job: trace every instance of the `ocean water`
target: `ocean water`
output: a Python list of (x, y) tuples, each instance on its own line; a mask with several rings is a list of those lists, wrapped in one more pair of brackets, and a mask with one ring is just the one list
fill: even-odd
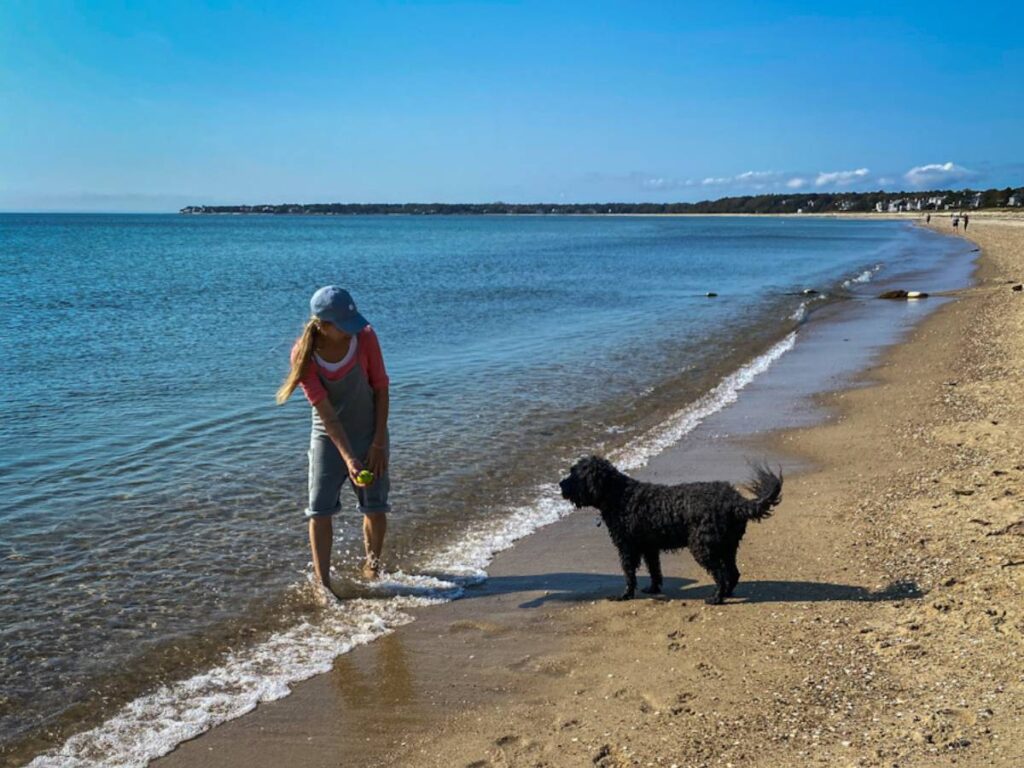
[[(293, 682), (329, 668), (334, 657), (410, 621), (409, 608), (455, 598), (466, 585), (482, 580), (492, 554), (571, 510), (555, 493), (555, 482), (579, 453), (600, 451), (633, 468), (685, 435), (797, 343), (801, 323), (826, 303), (867, 298), (879, 280), (926, 271), (964, 256), (964, 244), (900, 223), (787, 218), (505, 217), (244, 217), (1, 215), (0, 220), (0, 387), (0, 758), (37, 765), (140, 765), (208, 727), (287, 693)], [(304, 519), (309, 408), (299, 393), (283, 408), (273, 402), (314, 289), (329, 282), (347, 286), (379, 334), (391, 381), (393, 506), (383, 581), (372, 586), (356, 578), (362, 545), (354, 503), (336, 518), (336, 581), (349, 599), (325, 610), (313, 601)]]

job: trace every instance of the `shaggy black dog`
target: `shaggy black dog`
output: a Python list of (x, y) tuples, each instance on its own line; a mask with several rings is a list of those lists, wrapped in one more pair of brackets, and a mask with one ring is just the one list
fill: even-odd
[(717, 605), (733, 593), (740, 576), (735, 556), (749, 520), (761, 520), (770, 516), (772, 508), (780, 502), (783, 477), (762, 466), (755, 466), (749, 489), (756, 498), (748, 500), (727, 482), (699, 482), (669, 486), (637, 481), (620, 472), (602, 457), (590, 456), (577, 461), (559, 485), (563, 496), (579, 508), (588, 506), (597, 507), (618, 551), (626, 580), (626, 589), (619, 599), (632, 599), (636, 588), (636, 572), (642, 557), (651, 577), (650, 587), (642, 591), (653, 594), (660, 593), (663, 580), (660, 565), (660, 552), (689, 547), (695, 559), (715, 579), (716, 591), (706, 602)]

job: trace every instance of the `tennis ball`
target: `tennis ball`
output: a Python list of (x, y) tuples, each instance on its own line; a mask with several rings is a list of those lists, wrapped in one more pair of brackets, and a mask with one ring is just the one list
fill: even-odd
[(364, 469), (357, 474), (356, 479), (357, 484), (361, 486), (368, 486), (374, 482), (374, 474), (370, 471)]

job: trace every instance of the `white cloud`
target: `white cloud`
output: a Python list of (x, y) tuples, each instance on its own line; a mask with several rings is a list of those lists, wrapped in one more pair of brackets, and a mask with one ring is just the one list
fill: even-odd
[(868, 176), (869, 172), (868, 168), (860, 168), (853, 170), (826, 172), (820, 172), (815, 180), (815, 185), (819, 187), (826, 186), (845, 186), (864, 179)]
[(706, 177), (698, 183), (703, 186), (730, 187), (739, 190), (745, 189), (762, 190), (780, 186), (784, 181), (787, 174), (775, 171), (757, 171), (751, 170), (731, 176), (715, 177)]
[(940, 186), (952, 183), (965, 181), (977, 177), (976, 173), (964, 167), (951, 162), (940, 164), (936, 163), (913, 167), (903, 175), (906, 181), (915, 186), (921, 187), (930, 186)]
[(872, 176), (868, 168), (860, 167), (847, 170), (809, 172), (802, 170), (749, 170), (731, 175), (690, 178), (635, 171), (624, 176), (605, 176), (597, 173), (592, 177), (603, 181), (628, 182), (648, 192), (665, 194), (674, 191), (704, 189), (708, 195), (763, 194), (767, 193), (788, 194), (812, 191), (825, 191), (863, 188), (871, 184), (888, 185), (903, 182), (899, 175), (889, 174), (880, 178)]
[(682, 179), (668, 175), (657, 175), (652, 173), (639, 171), (633, 171), (625, 174), (613, 174), (594, 172), (586, 174), (583, 179), (588, 186), (599, 185), (620, 188), (624, 186), (652, 192), (666, 192), (693, 186), (700, 183), (692, 180)]
[(638, 174), (633, 174), (630, 180), (638, 180), (640, 187), (646, 190), (657, 191), (668, 191), (693, 186), (696, 182), (689, 180), (681, 180), (676, 178)]
[(735, 176), (736, 181), (747, 181), (751, 182), (768, 181), (780, 175), (776, 172), (772, 171), (748, 171)]
[(748, 171), (732, 176), (718, 177), (710, 176), (699, 181), (700, 185), (708, 187), (728, 187), (736, 190), (773, 191), (800, 190), (812, 185), (819, 187), (842, 187), (866, 180), (869, 174), (868, 168), (859, 168), (854, 170), (827, 172), (821, 172), (814, 176), (791, 172), (767, 171)]

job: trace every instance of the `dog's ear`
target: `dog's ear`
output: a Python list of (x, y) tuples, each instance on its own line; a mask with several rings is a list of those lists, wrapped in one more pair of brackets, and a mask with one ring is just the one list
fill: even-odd
[(583, 489), (589, 500), (593, 501), (602, 497), (611, 464), (601, 457), (591, 455), (583, 458), (577, 465), (579, 480)]

